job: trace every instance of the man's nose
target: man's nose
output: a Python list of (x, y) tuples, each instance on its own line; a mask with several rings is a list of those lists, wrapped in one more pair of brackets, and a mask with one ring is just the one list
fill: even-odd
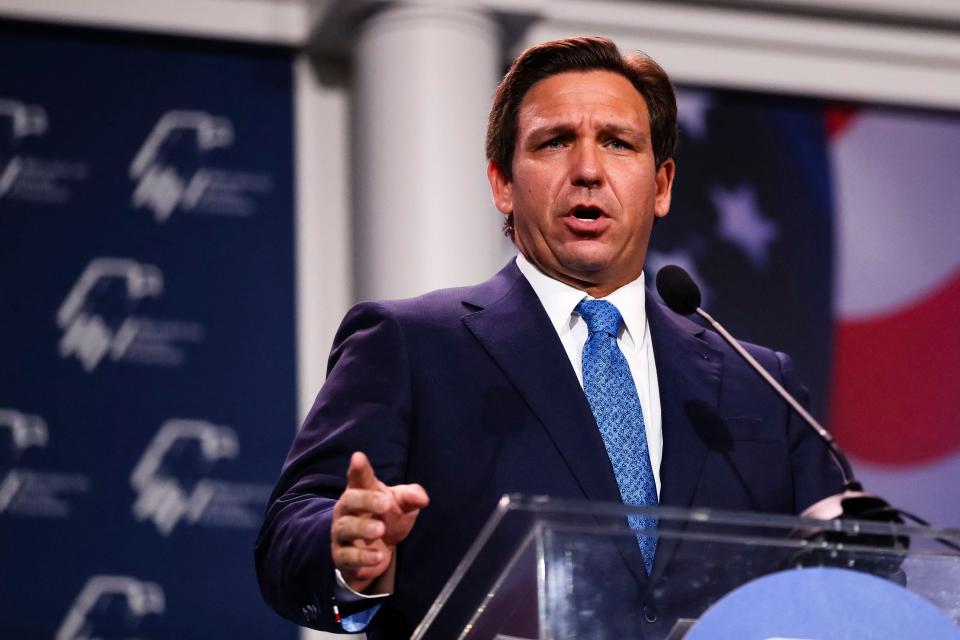
[(583, 144), (577, 146), (571, 160), (571, 181), (574, 186), (593, 188), (600, 186), (603, 181), (603, 173), (601, 161), (597, 150), (593, 144)]

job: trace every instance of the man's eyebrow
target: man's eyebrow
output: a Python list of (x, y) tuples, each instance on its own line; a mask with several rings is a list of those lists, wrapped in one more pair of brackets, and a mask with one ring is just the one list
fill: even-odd
[(648, 139), (648, 135), (641, 130), (628, 126), (609, 124), (601, 127), (600, 131), (608, 135), (614, 135), (631, 139), (635, 141), (645, 141)]
[(546, 124), (548, 125), (535, 126), (528, 131), (527, 138), (538, 138), (560, 136), (568, 135), (573, 133), (575, 128), (571, 125), (567, 124)]

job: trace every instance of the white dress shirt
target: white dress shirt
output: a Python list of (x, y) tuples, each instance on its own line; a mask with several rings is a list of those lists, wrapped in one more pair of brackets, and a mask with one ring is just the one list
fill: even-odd
[[(618, 333), (617, 342), (626, 359), (636, 387), (643, 414), (649, 454), (658, 494), (660, 494), (660, 468), (663, 446), (661, 412), (656, 369), (645, 309), (644, 273), (640, 277), (602, 298), (617, 307), (623, 319), (623, 323)], [(580, 383), (583, 387), (582, 352), (588, 337), (587, 324), (574, 309), (580, 301), (593, 298), (581, 290), (551, 278), (540, 271), (522, 255), (518, 254), (516, 264), (530, 284), (545, 310), (553, 327), (557, 333)]]

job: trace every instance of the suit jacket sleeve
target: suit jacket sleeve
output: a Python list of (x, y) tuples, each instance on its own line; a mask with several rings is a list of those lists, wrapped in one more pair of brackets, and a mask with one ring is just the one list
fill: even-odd
[[(790, 449), (790, 459), (794, 490), (794, 512), (799, 514), (808, 507), (823, 498), (841, 492), (843, 488), (842, 476), (826, 445), (795, 411), (789, 410), (788, 438)], [(780, 373), (780, 380), (784, 387), (800, 401), (803, 406), (809, 407), (809, 395), (807, 389), (798, 380), (791, 358), (784, 353), (776, 352)]]
[(411, 410), (411, 390), (407, 353), (399, 322), (379, 304), (363, 303), (350, 310), (338, 330), (329, 360), (327, 378), (291, 448), (270, 501), (255, 547), (256, 570), (263, 598), (275, 611), (299, 624), (329, 631), (342, 631), (332, 615), (332, 601), (335, 583), (330, 547), (330, 530), (333, 506), (345, 488), (349, 459), (353, 451), (362, 450), (368, 455), (380, 479), (390, 485), (403, 481)]

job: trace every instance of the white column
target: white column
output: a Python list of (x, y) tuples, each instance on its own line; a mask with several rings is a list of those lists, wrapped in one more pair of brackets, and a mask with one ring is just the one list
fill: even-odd
[(351, 211), (349, 165), (350, 154), (348, 133), (350, 105), (349, 93), (342, 85), (320, 85), (312, 61), (302, 52), (295, 62), (296, 156), (296, 266), (299, 412), (298, 425), (305, 418), (325, 377), (326, 357), (339, 324), (353, 300), (353, 287), (350, 230)]
[(501, 59), (497, 28), (493, 19), (482, 11), (422, 3), (397, 5), (372, 17), (361, 26), (355, 48), (355, 208), (354, 263), (358, 299), (405, 297), (444, 287), (475, 283), (491, 276), (504, 261), (506, 242), (499, 230), (502, 219), (493, 206), (486, 179), (484, 145), (486, 121)]

